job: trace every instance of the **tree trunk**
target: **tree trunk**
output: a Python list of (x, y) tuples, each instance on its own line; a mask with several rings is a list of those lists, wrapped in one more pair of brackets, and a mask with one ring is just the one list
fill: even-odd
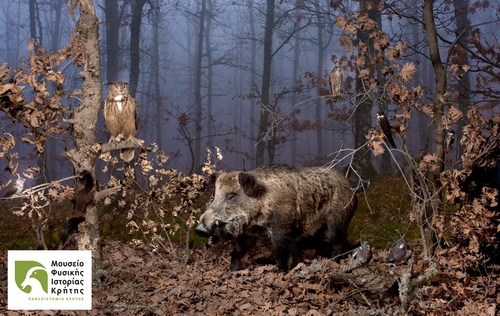
[[(9, 64), (13, 64), (12, 51), (12, 47), (15, 46), (14, 33), (14, 32), (11, 32), (11, 27), (12, 29), (13, 23), (12, 18), (10, 14), (10, 6), (7, 6), (2, 8), (2, 14), (6, 17), (3, 21), (3, 22), (2, 35), (5, 40), (4, 44), (5, 46), (5, 58), (4, 56), (5, 61)], [(20, 15), (19, 13), (18, 18), (18, 20)]]
[[(236, 143), (241, 151), (241, 161), (239, 158), (236, 162), (236, 169), (246, 171), (245, 160), (245, 156), (243, 144), (244, 142), (243, 137), (244, 133), (240, 130), (237, 130), (236, 135)], [(242, 71), (235, 71), (234, 76), (234, 90), (237, 95), (241, 96), (247, 93), (246, 89), (245, 78)], [(246, 119), (243, 118), (243, 114), (245, 111), (245, 106), (243, 98), (236, 98), (235, 111), (236, 123), (239, 128), (242, 128), (246, 123)], [(244, 56), (244, 47), (240, 45), (237, 49), (237, 56), (243, 60)], [(213, 144), (209, 141), (208, 143), (211, 149)]]
[[(212, 147), (213, 143), (212, 104), (213, 72), (212, 56), (211, 51), (212, 51), (211, 42), (211, 29), (212, 15), (213, 5), (212, 0), (207, 0), (208, 10), (208, 14), (206, 18), (207, 22), (206, 23), (205, 37), (206, 45), (207, 73), (207, 102), (206, 107), (207, 111), (206, 116), (207, 114), (207, 138), (208, 136), (207, 144), (210, 149)], [(201, 156), (200, 154), (200, 159), (202, 159)]]
[[(467, 51), (467, 48), (469, 40), (469, 34), (468, 29), (470, 26), (470, 22), (468, 18), (469, 0), (454, 0), (456, 31), (455, 33), (458, 38), (457, 44), (458, 44), (456, 55), (459, 60), (455, 62), (460, 65), (469, 65), (469, 55)], [(469, 71), (462, 74), (458, 84), (458, 106), (460, 111), (467, 113), (471, 98), (470, 93), (471, 87), (469, 75)], [(458, 121), (458, 125), (455, 131), (456, 139), (461, 139), (464, 126), (468, 123), (465, 115), (464, 118)], [(463, 146), (457, 141), (455, 141), (458, 152), (457, 158), (463, 154)]]
[(206, 0), (202, 0), (201, 5), (201, 10), (199, 14), (199, 21), (197, 39), (197, 48), (195, 76), (195, 119), (194, 154), (194, 160), (193, 162), (194, 170), (191, 171), (197, 171), (201, 166), (200, 160), (201, 150), (201, 143), (202, 119), (203, 114), (202, 109), (202, 95), (201, 91), (202, 77), (203, 44), (204, 38), (205, 25), (206, 9)]
[[(383, 176), (389, 176), (393, 174), (392, 162), (392, 158), (391, 154), (389, 150), (385, 150), (380, 159), (381, 164), (380, 173)], [(379, 87), (378, 95), (382, 95), (382, 90), (385, 85), (385, 78), (381, 74), (381, 70), (384, 66), (380, 64), (376, 64), (376, 68), (372, 70), (375, 72), (374, 76), (376, 76), (380, 89)], [(378, 25), (378, 29), (382, 30), (383, 27), (382, 22), (382, 17), (380, 11), (373, 8), (368, 11), (369, 18), (376, 22)], [(389, 117), (387, 100), (383, 100), (379, 105), (386, 114), (388, 118)], [(370, 40), (370, 50), (374, 51), (373, 49), (372, 40)], [(396, 134), (392, 137), (396, 140)], [(375, 52), (372, 53), (375, 55)]]
[(140, 72), (140, 36), (142, 21), (143, 8), (147, 0), (135, 0), (131, 2), (132, 14), (132, 19), (130, 29), (130, 70), (129, 91), (130, 95), (135, 98), (138, 87)]
[[(354, 118), (354, 129), (355, 127), (354, 144), (355, 148), (359, 148), (365, 144), (366, 140), (365, 136), (368, 132), (372, 125), (372, 117), (371, 113), (373, 104), (367, 96), (361, 79), (356, 75), (356, 85), (355, 87), (357, 96), (356, 99), (357, 109)], [(369, 175), (373, 172), (373, 167), (371, 163), (371, 156), (365, 154), (362, 156), (357, 154), (355, 158), (359, 163), (364, 171), (365, 169)], [(373, 42), (369, 36), (371, 32), (369, 29), (365, 31), (358, 31), (357, 35), (358, 41), (367, 44), (369, 53), (374, 51)], [(360, 3), (360, 12), (363, 14), (367, 14), (371, 18), (373, 15), (368, 8), (368, 4), (366, 0), (362, 0)], [(368, 63), (365, 68), (372, 68)], [(373, 75), (373, 69), (369, 72)], [(359, 151), (360, 154), (364, 152)]]
[[(29, 8), (30, 30), (30, 37), (35, 40), (35, 50), (41, 45), (42, 45), (41, 27), (41, 23), (39, 15), (38, 4), (36, 0), (29, 0)], [(38, 31), (40, 35), (37, 35), (37, 24), (38, 22), (39, 29)]]
[[(96, 135), (96, 124), (102, 98), (101, 87), (99, 43), (99, 36), (98, 31), (99, 21), (96, 16), (92, 0), (79, 0), (76, 5), (80, 6), (79, 18), (76, 24), (76, 35), (74, 39), (82, 50), (74, 52), (75, 64), (83, 69), (81, 73), (83, 77), (83, 86), (80, 106), (74, 111), (73, 124), (73, 134), (74, 148), (64, 154), (71, 161), (77, 174), (85, 170), (89, 171), (95, 179), (95, 161), (99, 151), (95, 149)], [(95, 204), (91, 203), (86, 209), (85, 222), (79, 226), (80, 233), (76, 235), (78, 249), (92, 250), (93, 264), (93, 271), (98, 271), (101, 266), (101, 254), (100, 249), (101, 241), (98, 211)]]
[(63, 0), (55, 0), (55, 1), (52, 5), (52, 9), (54, 10), (55, 14), (55, 18), (53, 30), (51, 40), (51, 51), (55, 52), (59, 49), (61, 33), (61, 15)]
[(117, 80), (119, 71), (118, 67), (119, 59), (119, 32), (120, 24), (118, 8), (118, 4), (117, 0), (105, 0), (104, 5), (106, 37), (106, 74), (107, 82), (112, 82)]
[(164, 120), (163, 114), (164, 112), (162, 106), (162, 97), (160, 85), (160, 64), (159, 41), (159, 31), (161, 24), (161, 1), (155, 0), (152, 4), (153, 32), (152, 55), (152, 76), (153, 82), (152, 82), (154, 94), (153, 98), (156, 111), (156, 138), (158, 142), (159, 147), (163, 149), (163, 133), (164, 135), (163, 128), (163, 118)]
[[(45, 165), (45, 176), (43, 180), (47, 180), (50, 181), (58, 178), (57, 172), (60, 168), (55, 165), (45, 163), (55, 158), (57, 154), (56, 151), (57, 139), (47, 138), (45, 145), (46, 149), (44, 151), (43, 157)], [(51, 6), (55, 13), (55, 20), (52, 25), (53, 25), (50, 40), (50, 51), (55, 52), (59, 49), (60, 43), (62, 4), (63, 0), (55, 0)]]
[(275, 0), (267, 0), (266, 18), (264, 40), (263, 65), (262, 85), (261, 92), (261, 104), (259, 124), (257, 144), (256, 147), (256, 165), (258, 166), (264, 164), (264, 152), (265, 152), (269, 127), (269, 112), (271, 76), (272, 57), (272, 46), (275, 6)]
[[(445, 70), (441, 60), (433, 11), (433, 0), (425, 0), (423, 14), (427, 33), (430, 59), (432, 63), (436, 85), (435, 97), (433, 102), (434, 110), (433, 120), (434, 124), (435, 152), (437, 158), (437, 169), (432, 178), (434, 189), (435, 191), (440, 189), (441, 185), (439, 177), (440, 173), (444, 170), (444, 128), (442, 119), (444, 108), (444, 96), (447, 84)], [(425, 234), (422, 238), (426, 257), (432, 254), (436, 238), (431, 225), (433, 217), (441, 213), (441, 209), (442, 203), (440, 195), (431, 201), (432, 207), (432, 214), (427, 214), (431, 212), (422, 212), (422, 218), (417, 220), (424, 225), (423, 230)]]
[(44, 46), (43, 34), (42, 21), (40, 16), (40, 12), (39, 3), (35, 0), (30, 0), (35, 2), (36, 22), (37, 20), (38, 26), (38, 45), (42, 46), (43, 44)]
[[(318, 85), (318, 96), (315, 100), (315, 120), (317, 125), (316, 130), (316, 140), (317, 144), (316, 157), (316, 164), (322, 164), (324, 156), (323, 139), (323, 126), (322, 121), (323, 117), (322, 112), (323, 107), (322, 100), (319, 96), (320, 85)], [(320, 10), (316, 1), (315, 6), (317, 9), (318, 7), (316, 16), (317, 20), (317, 67), (316, 71), (318, 78), (321, 78), (323, 70), (324, 54), (325, 47), (324, 46), (323, 31), (324, 25), (322, 16), (319, 14)]]
[[(253, 164), (248, 166), (249, 169), (253, 169), (255, 166), (255, 153), (254, 140), (256, 140), (255, 127), (256, 121), (256, 99), (255, 97), (257, 93), (256, 88), (256, 76), (255, 71), (251, 71), (250, 78), (250, 83), (251, 95), (253, 96), (250, 100), (250, 144), (249, 153), (252, 163)], [(256, 38), (255, 21), (253, 9), (253, 0), (249, 0), (247, 4), (249, 12), (249, 18), (250, 38), (252, 39), (251, 44), (250, 69), (256, 69), (256, 61), (257, 49)]]
[[(38, 13), (36, 0), (29, 0), (29, 10), (30, 32), (30, 36), (34, 41), (34, 53), (41, 44), (41, 39), (37, 35), (37, 13)], [(46, 177), (47, 167), (46, 162), (48, 159), (48, 154), (45, 150), (41, 157), (37, 161), (38, 168), (40, 168), (40, 170)], [(36, 186), (45, 182), (44, 177), (39, 177), (36, 181)], [(45, 143), (46, 150), (49, 144)]]
[[(422, 113), (416, 111), (415, 115), (417, 120), (417, 125), (416, 129), (418, 138), (418, 142), (419, 146), (417, 152), (419, 152), (423, 150), (428, 151), (429, 149), (428, 124), (429, 126), (428, 117)], [(424, 58), (420, 55), (415, 55), (415, 62), (418, 69), (417, 71), (422, 75), (418, 76), (415, 76), (414, 81), (415, 86), (421, 85), (422, 86), (428, 86), (427, 82), (429, 66), (428, 59)], [(412, 37), (411, 35), (412, 40), (411, 45), (416, 48), (420, 43), (422, 39), (421, 29), (420, 25), (415, 23), (410, 26)], [(418, 16), (419, 7), (413, 7), (411, 12), (414, 16)]]
[[(294, 85), (300, 80), (299, 75), (300, 45), (301, 41), (300, 37), (302, 32), (298, 31), (294, 36), (293, 55), (293, 73), (292, 77)], [(291, 162), (292, 166), (296, 166), (297, 162), (297, 132), (292, 126), (291, 135)], [(291, 97), (291, 107), (294, 107), (297, 102), (297, 93), (293, 93)], [(298, 8), (296, 15), (300, 16), (302, 11)]]

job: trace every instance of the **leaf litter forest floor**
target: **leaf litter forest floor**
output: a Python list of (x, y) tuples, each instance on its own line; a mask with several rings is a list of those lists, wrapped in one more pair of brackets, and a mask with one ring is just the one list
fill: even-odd
[[(383, 262), (389, 248), (403, 233), (414, 253), (418, 252), (418, 233), (414, 226), (408, 223), (409, 217), (401, 190), (401, 180), (397, 178), (386, 178), (373, 182), (365, 197), (361, 194), (358, 210), (350, 226), (349, 241), (354, 244), (362, 240), (369, 240), (375, 256), (367, 266), (354, 266), (348, 257), (338, 262), (329, 259), (307, 258), (286, 274), (280, 273), (274, 264), (263, 264), (261, 259), (269, 258), (270, 250), (264, 249), (248, 257), (246, 269), (234, 272), (229, 271), (231, 245), (222, 241), (209, 247), (203, 246), (193, 248), (187, 261), (183, 245), (177, 245), (169, 251), (153, 252), (148, 245), (134, 245), (119, 240), (112, 234), (103, 238), (103, 269), (99, 273), (101, 285), (93, 287), (93, 309), (88, 311), (7, 311), (7, 249), (28, 249), (34, 247), (34, 242), (26, 236), (33, 235), (29, 219), (15, 216), (8, 210), (12, 205), (3, 205), (0, 221), (0, 268), (3, 272), (0, 276), (0, 314), (5, 315), (313, 315), (474, 315), (494, 315), (500, 304), (500, 279), (498, 274), (465, 278), (458, 271), (445, 274), (438, 272), (414, 290), (413, 300), (403, 308), (401, 292), (405, 291), (403, 278), (415, 279), (429, 269), (429, 263), (415, 259), (412, 265), (393, 266)], [(449, 288), (461, 285), (465, 300), (459, 300)], [(61, 208), (54, 216), (64, 220), (65, 209)], [(425, 288), (425, 292), (416, 298), (418, 290)], [(49, 235), (58, 230), (49, 226)], [(126, 227), (115, 227), (123, 231)]]

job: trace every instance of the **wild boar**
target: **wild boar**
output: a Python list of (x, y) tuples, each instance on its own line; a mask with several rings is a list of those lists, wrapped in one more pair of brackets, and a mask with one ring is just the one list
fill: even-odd
[(231, 270), (238, 270), (243, 257), (255, 242), (259, 235), (265, 234), (269, 236), (280, 271), (286, 272), (291, 268), (291, 264), (303, 250), (313, 245), (319, 255), (330, 257), (340, 254), (347, 245), (347, 233), (348, 227), (357, 206), (357, 199), (347, 179), (334, 169), (319, 167), (295, 168), (284, 165), (267, 165), (248, 172), (239, 172), (223, 173), (216, 178), (213, 200), (201, 216), (196, 231), (199, 235), (207, 237), (217, 234), (237, 240), (231, 256)]

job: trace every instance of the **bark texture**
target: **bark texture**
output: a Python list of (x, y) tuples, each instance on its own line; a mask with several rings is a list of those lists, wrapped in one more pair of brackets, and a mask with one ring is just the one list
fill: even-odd
[[(74, 148), (64, 154), (72, 162), (76, 174), (86, 170), (95, 178), (95, 161), (100, 150), (100, 146), (96, 144), (96, 123), (102, 98), (101, 91), (100, 59), (98, 26), (99, 22), (96, 16), (93, 0), (79, 0), (73, 9), (79, 8), (79, 15), (73, 39), (78, 50), (74, 52), (75, 63), (82, 68), (83, 86), (80, 106), (74, 111), (73, 124)], [(86, 207), (86, 221), (79, 228), (80, 233), (76, 235), (78, 249), (92, 250), (93, 266), (93, 271), (100, 270), (101, 256), (100, 252), (101, 242), (97, 208), (94, 202)], [(76, 192), (81, 191), (77, 182)]]

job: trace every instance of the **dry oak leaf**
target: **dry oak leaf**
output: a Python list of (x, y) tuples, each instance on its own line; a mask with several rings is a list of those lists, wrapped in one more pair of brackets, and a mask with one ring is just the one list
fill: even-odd
[(416, 68), (414, 64), (410, 63), (405, 63), (402, 68), (400, 74), (403, 82), (406, 82), (412, 79), (416, 71)]
[(399, 41), (396, 45), (387, 49), (386, 50), (386, 55), (388, 56), (389, 60), (394, 60), (399, 59), (399, 58), (404, 52), (406, 48), (406, 44), (403, 42)]
[(449, 110), (447, 114), (447, 115), (442, 117), (442, 121), (445, 126), (448, 127), (454, 124), (460, 120), (463, 116), (463, 112), (452, 106)]
[(351, 34), (351, 35), (355, 35), (357, 33), (357, 29), (356, 25), (353, 24), (348, 22), (344, 19), (338, 16), (336, 18), (336, 23), (339, 28), (344, 30)]
[(388, 35), (382, 32), (372, 32), (369, 37), (374, 40), (374, 45), (375, 49), (379, 51), (383, 51), (389, 44), (389, 39)]
[(5, 132), (3, 132), (6, 137), (0, 137), (0, 146), (2, 149), (0, 153), (0, 158), (2, 158), (6, 152), (14, 147), (16, 142), (14, 137), (12, 134)]
[(380, 138), (374, 138), (374, 139), (370, 141), (369, 145), (368, 145), (372, 151), (374, 156), (377, 156), (384, 153), (385, 152), (384, 145), (384, 141)]
[(450, 70), (454, 72), (459, 72), (457, 71), (464, 70), (462, 71), (466, 72), (471, 68), (470, 66), (465, 64), (461, 65), (457, 64), (453, 64), (450, 66)]
[(345, 49), (347, 53), (353, 52), (354, 48), (354, 45), (352, 39), (349, 37), (344, 35), (339, 37), (339, 42), (341, 46), (345, 46), (346, 47)]

